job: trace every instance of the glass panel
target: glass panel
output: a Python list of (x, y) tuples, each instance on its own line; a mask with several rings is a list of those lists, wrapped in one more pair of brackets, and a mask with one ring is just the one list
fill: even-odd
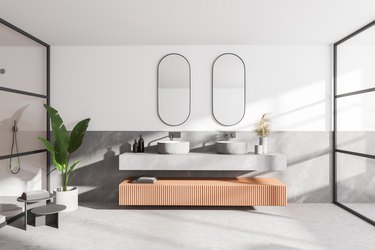
[(43, 149), (42, 145), (37, 138), (39, 136), (45, 137), (46, 125), (46, 112), (43, 105), (46, 101), (45, 99), (1, 91), (0, 92), (0, 155), (6, 155), (10, 154), (12, 139), (12, 128), (14, 120), (16, 120), (18, 129), (17, 135), (19, 152), (22, 152)]
[(0, 23), (0, 86), (3, 87), (25, 91), (46, 95), (46, 57), (47, 51), (45, 47), (9, 28)]
[(339, 98), (337, 100), (337, 148), (339, 149), (374, 155), (375, 155), (375, 92), (369, 92), (369, 93), (350, 96)]
[(346, 41), (342, 44), (338, 45), (337, 50), (337, 93), (340, 94), (375, 87), (375, 72), (373, 69), (375, 62), (375, 28), (374, 26)]
[(338, 153), (336, 154), (337, 160), (337, 200), (339, 202), (371, 219), (375, 220), (375, 160), (367, 158), (344, 154)]
[[(0, 160), (0, 204), (1, 202), (1, 197), (6, 196), (20, 196), (22, 192), (35, 190), (46, 189), (46, 153), (39, 153), (20, 157), (20, 164), (21, 168), (18, 174), (12, 174), (9, 169), (9, 159)], [(13, 164), (16, 164), (16, 157), (12, 161)]]

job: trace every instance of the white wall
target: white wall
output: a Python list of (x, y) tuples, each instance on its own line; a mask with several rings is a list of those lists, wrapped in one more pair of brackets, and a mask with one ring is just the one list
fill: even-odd
[[(189, 130), (211, 131), (216, 130), (252, 130), (254, 122), (264, 113), (272, 112), (274, 130), (295, 131), (330, 131), (331, 93), (331, 50), (329, 45), (249, 45), (247, 46), (53, 46), (51, 52), (51, 104), (60, 111), (70, 130), (75, 122), (86, 117), (93, 118), (88, 130), (99, 131), (125, 131), (150, 130), (154, 131)], [(226, 51), (238, 54), (245, 61), (247, 72), (247, 108), (245, 118), (237, 125), (229, 128), (221, 126), (212, 118), (211, 103), (211, 67), (215, 58)], [(192, 112), (187, 122), (179, 127), (170, 127), (162, 123), (157, 115), (156, 104), (156, 76), (157, 64), (161, 57), (170, 52), (181, 53), (190, 61), (192, 72)]]

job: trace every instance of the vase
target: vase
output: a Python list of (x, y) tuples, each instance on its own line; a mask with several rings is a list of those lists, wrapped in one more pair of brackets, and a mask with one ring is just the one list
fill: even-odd
[(254, 148), (254, 153), (257, 154), (263, 154), (263, 150), (262, 145), (255, 145)]
[(60, 191), (61, 189), (62, 188), (54, 189), (54, 196), (55, 194), (54, 203), (56, 204), (65, 205), (66, 207), (67, 208), (61, 212), (70, 212), (76, 210), (78, 207), (78, 188), (74, 187), (67, 187), (67, 191)]
[(259, 145), (262, 145), (263, 150), (263, 154), (267, 154), (268, 152), (268, 138), (266, 137), (259, 137)]

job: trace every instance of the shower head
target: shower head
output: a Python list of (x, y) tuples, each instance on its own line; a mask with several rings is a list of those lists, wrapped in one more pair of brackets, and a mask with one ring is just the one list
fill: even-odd
[(3, 68), (0, 69), (0, 74), (5, 74), (6, 72), (7, 71)]

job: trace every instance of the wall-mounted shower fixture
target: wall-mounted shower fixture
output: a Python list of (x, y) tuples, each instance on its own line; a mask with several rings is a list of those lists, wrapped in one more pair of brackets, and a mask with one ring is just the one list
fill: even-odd
[(0, 68), (0, 74), (5, 74), (6, 72), (7, 71), (3, 68)]
[[(12, 128), (12, 140), (10, 156), (9, 161), (9, 169), (12, 174), (18, 174), (21, 168), (20, 161), (18, 145), (17, 138), (18, 127), (17, 126), (17, 122), (18, 121), (14, 120)], [(17, 163), (19, 165), (14, 166), (12, 163), (13, 154), (14, 148), (16, 153)]]

